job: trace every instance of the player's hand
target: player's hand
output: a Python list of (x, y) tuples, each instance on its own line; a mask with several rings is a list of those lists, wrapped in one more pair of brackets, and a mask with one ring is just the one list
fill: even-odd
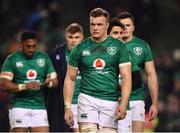
[(151, 105), (148, 115), (149, 115), (149, 121), (154, 120), (152, 119), (156, 118), (158, 111), (158, 107), (154, 105)]
[(71, 109), (65, 109), (65, 120), (68, 125), (72, 128), (74, 124), (74, 117), (72, 112)]
[(116, 120), (121, 120), (125, 118), (126, 116), (126, 106), (121, 105), (120, 104), (116, 110)]
[(31, 90), (36, 90), (40, 89), (40, 83), (33, 81), (32, 82), (26, 83), (26, 89)]
[(50, 78), (46, 78), (46, 79), (42, 85), (41, 84), (41, 88), (46, 87), (48, 87), (50, 83)]

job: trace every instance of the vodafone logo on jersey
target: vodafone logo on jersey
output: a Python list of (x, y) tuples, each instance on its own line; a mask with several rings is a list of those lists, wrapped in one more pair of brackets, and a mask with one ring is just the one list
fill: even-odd
[(93, 66), (94, 68), (99, 70), (104, 68), (105, 66), (105, 61), (103, 59), (99, 58), (97, 59), (93, 62)]
[(32, 79), (30, 80), (35, 79), (36, 79), (37, 75), (37, 74), (36, 70), (31, 69), (29, 70), (28, 70), (26, 74), (27, 78), (28, 79)]

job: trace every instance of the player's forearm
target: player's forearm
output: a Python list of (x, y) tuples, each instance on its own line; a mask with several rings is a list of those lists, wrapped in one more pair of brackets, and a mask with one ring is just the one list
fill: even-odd
[(12, 82), (13, 81), (7, 80), (9, 79), (0, 78), (1, 80), (1, 84), (4, 90), (10, 92), (17, 92), (29, 90), (39, 90), (40, 88), (40, 83), (32, 81), (33, 82), (25, 83), (21, 83), (17, 84)]
[(121, 91), (121, 95), (122, 93), (121, 99), (121, 103), (125, 105), (126, 107), (128, 104), (129, 99), (131, 92), (131, 78), (127, 78), (126, 80), (125, 78), (123, 82), (122, 80)]
[(149, 89), (152, 102), (153, 105), (157, 106), (158, 102), (158, 85), (157, 78), (156, 74), (152, 74), (154, 75), (149, 75), (148, 78), (148, 87)]
[(19, 92), (20, 91), (19, 88), (19, 84), (16, 84), (7, 79), (1, 78), (0, 79), (0, 85), (2, 86), (3, 90), (7, 91), (8, 92)]
[(125, 105), (126, 107), (128, 104), (129, 98), (131, 93), (132, 83), (131, 70), (131, 66), (127, 66), (126, 71), (120, 75), (122, 75), (121, 93), (122, 93), (121, 99), (121, 103)]
[(73, 95), (74, 93), (74, 89), (75, 81), (70, 79), (71, 78), (67, 77), (65, 79), (63, 92), (64, 98), (65, 109), (66, 108), (70, 108), (72, 100)]
[(154, 66), (154, 62), (152, 61), (148, 62), (146, 62), (145, 65), (145, 70), (147, 74), (148, 82), (148, 88), (151, 96), (152, 104), (156, 106), (157, 106), (158, 102), (158, 84), (156, 71)]

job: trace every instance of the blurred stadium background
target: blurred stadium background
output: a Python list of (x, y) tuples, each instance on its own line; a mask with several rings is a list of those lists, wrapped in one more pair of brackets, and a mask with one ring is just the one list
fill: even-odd
[[(112, 19), (119, 11), (129, 11), (135, 16), (135, 27), (136, 25), (135, 35), (147, 41), (150, 45), (152, 49), (159, 81), (159, 113), (157, 119), (151, 122), (146, 121), (146, 127), (145, 131), (156, 132), (161, 132), (172, 131), (170, 132), (180, 131), (180, 1), (178, 0), (1, 0), (0, 3), (0, 69), (6, 56), (15, 50), (19, 47), (19, 35), (23, 29), (31, 29), (37, 31), (40, 35), (40, 40), (39, 49), (43, 50), (49, 53), (56, 45), (64, 42), (64, 28), (71, 23), (76, 22), (80, 23), (84, 27), (85, 36), (89, 37), (89, 14), (91, 9), (97, 7), (105, 8), (110, 14)], [(8, 116), (9, 93), (3, 92), (0, 85), (0, 131), (4, 132), (9, 131)], [(147, 89), (145, 89), (146, 95), (145, 99), (146, 103), (146, 110), (148, 111), (150, 103), (150, 97)], [(145, 78), (145, 85), (146, 83), (146, 76)]]

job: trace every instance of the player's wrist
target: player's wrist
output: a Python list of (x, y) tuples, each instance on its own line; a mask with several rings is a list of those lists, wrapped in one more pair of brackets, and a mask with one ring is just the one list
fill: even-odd
[(71, 103), (65, 102), (64, 105), (64, 109), (71, 109)]
[(26, 84), (18, 84), (18, 90), (21, 91), (26, 89)]
[(127, 107), (128, 103), (125, 103), (121, 101), (119, 104), (119, 106), (123, 107)]
[(158, 103), (154, 103), (150, 106), (158, 107)]

